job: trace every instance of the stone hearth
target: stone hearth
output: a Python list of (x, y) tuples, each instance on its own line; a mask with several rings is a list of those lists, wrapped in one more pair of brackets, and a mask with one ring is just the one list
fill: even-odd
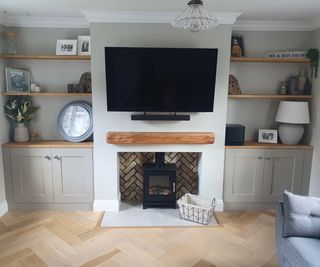
[[(142, 200), (143, 196), (143, 178), (142, 163), (153, 163), (154, 161), (155, 153), (135, 152), (119, 152), (120, 178), (120, 184), (121, 200)], [(177, 170), (177, 182), (176, 186), (177, 192), (177, 198), (179, 198), (185, 193), (189, 193), (198, 194), (198, 164), (201, 154), (196, 152), (187, 152), (179, 153), (173, 152), (171, 153), (165, 153), (165, 163), (172, 163), (176, 164)]]

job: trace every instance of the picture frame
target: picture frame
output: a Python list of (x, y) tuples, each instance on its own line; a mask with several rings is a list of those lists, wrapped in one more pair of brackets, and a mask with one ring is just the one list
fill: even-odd
[(5, 68), (6, 89), (7, 92), (30, 92), (30, 75), (29, 71), (25, 69), (9, 68)]
[(278, 130), (270, 129), (259, 129), (258, 140), (259, 143), (278, 143)]
[(88, 35), (86, 36), (78, 36), (78, 55), (91, 55), (91, 47), (90, 36)]
[(72, 39), (68, 40), (57, 40), (56, 47), (56, 55), (76, 55), (77, 53), (77, 40), (73, 40)]
[(231, 56), (234, 57), (245, 57), (246, 55), (245, 47), (244, 36), (239, 34), (232, 34), (231, 43)]

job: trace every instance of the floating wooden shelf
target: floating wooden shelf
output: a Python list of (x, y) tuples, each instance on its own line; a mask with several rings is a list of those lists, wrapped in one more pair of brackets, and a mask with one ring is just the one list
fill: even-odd
[(91, 60), (91, 56), (80, 56), (76, 55), (72, 56), (58, 55), (0, 55), (0, 58), (5, 59), (11, 59), (15, 60), (15, 59), (34, 60)]
[(309, 63), (309, 61), (308, 59), (300, 58), (266, 58), (248, 57), (231, 57), (230, 60), (232, 62), (256, 62), (275, 63)]
[(306, 144), (291, 145), (281, 144), (260, 143), (259, 143), (255, 141), (245, 141), (245, 144), (240, 146), (225, 146), (227, 150), (228, 149), (313, 149), (313, 146)]
[(52, 97), (65, 96), (72, 97), (76, 97), (83, 96), (90, 97), (93, 95), (90, 93), (76, 93), (58, 92), (43, 92), (38, 93), (20, 92), (3, 92), (2, 95), (7, 96), (39, 96)]
[(211, 132), (108, 132), (106, 140), (108, 144), (213, 144), (215, 140), (214, 134)]
[(80, 142), (78, 143), (65, 141), (55, 140), (44, 140), (42, 141), (24, 142), (22, 143), (10, 142), (2, 145), (3, 148), (92, 148), (93, 146), (93, 142)]
[(281, 100), (310, 100), (314, 97), (311, 95), (271, 95), (265, 94), (267, 95), (257, 94), (242, 94), (240, 95), (228, 95), (228, 98), (231, 99), (262, 99)]

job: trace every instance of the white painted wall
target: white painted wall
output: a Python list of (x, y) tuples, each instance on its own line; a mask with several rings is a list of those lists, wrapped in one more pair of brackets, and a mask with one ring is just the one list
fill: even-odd
[[(119, 185), (118, 158), (117, 153), (121, 151), (179, 151), (183, 152), (192, 151), (202, 152), (199, 183), (199, 194), (209, 198), (215, 197), (222, 202), (224, 161), (224, 141), (226, 117), (227, 95), (227, 85), (229, 70), (229, 61), (230, 51), (229, 47), (231, 32), (231, 26), (222, 25), (211, 31), (200, 32), (196, 34), (175, 29), (171, 25), (161, 24), (136, 24), (94, 23), (90, 26), (92, 45), (93, 105), (94, 119), (94, 137), (95, 141), (94, 154), (95, 200), (94, 206), (96, 210), (113, 209), (119, 198)], [(190, 122), (147, 122), (130, 120), (130, 113), (107, 112), (106, 98), (105, 65), (104, 46), (137, 46), (160, 47), (194, 47), (219, 48), (219, 53), (215, 97), (214, 113), (202, 113), (192, 114)], [(216, 142), (212, 145), (143, 145), (121, 146), (106, 144), (106, 135), (108, 131), (207, 131), (214, 132), (216, 136)]]
[[(313, 80), (313, 91), (314, 99), (311, 104), (311, 116), (312, 124), (309, 129), (310, 133), (311, 143), (314, 147), (313, 159), (310, 184), (309, 195), (316, 196), (320, 197), (320, 164), (319, 166), (320, 158), (320, 137), (319, 139), (320, 133), (320, 107), (319, 103), (320, 95), (320, 72), (318, 72), (318, 78)], [(311, 47), (320, 49), (320, 29), (312, 32), (312, 38)]]
[[(36, 83), (40, 84), (42, 90), (47, 92), (54, 91), (67, 91), (67, 83), (78, 83), (80, 78), (81, 74), (91, 69), (90, 61), (58, 61), (36, 60), (11, 60), (6, 62), (6, 67), (25, 68), (30, 70), (32, 80)], [(59, 39), (77, 39), (77, 35), (89, 35), (89, 29), (44, 28), (24, 28), (10, 27), (9, 30), (17, 32), (18, 54), (55, 54), (56, 48), (56, 41)], [(33, 100), (36, 105), (40, 107), (35, 118), (31, 124), (31, 128), (39, 133), (41, 138), (46, 140), (61, 139), (57, 130), (57, 120), (59, 112), (67, 103), (77, 100), (82, 100), (91, 102), (91, 99), (87, 97), (58, 97), (54, 98), (38, 97), (34, 97)]]
[[(234, 75), (238, 79), (242, 93), (257, 93), (276, 94), (280, 80), (285, 80), (292, 75), (298, 75), (300, 68), (308, 67), (304, 64), (254, 63), (231, 63), (230, 69), (230, 73)], [(228, 101), (228, 106), (227, 123), (240, 123), (246, 126), (246, 140), (257, 140), (257, 132), (259, 128), (277, 128), (277, 123), (274, 122), (279, 102), (268, 100), (232, 100)], [(304, 50), (310, 47), (311, 32), (265, 32), (247, 31), (245, 32), (235, 32), (235, 33), (244, 35), (245, 41), (245, 48), (248, 57), (262, 57), (266, 52), (273, 51), (298, 50)]]
[[(0, 146), (0, 216), (2, 216), (7, 210), (7, 206), (5, 193), (4, 176), (3, 169), (2, 150)], [(0, 94), (0, 106), (1, 110), (0, 115), (0, 143), (4, 143), (8, 141), (8, 124), (3, 111), (3, 107), (5, 103), (5, 101), (4, 97)], [(4, 63), (1, 59), (0, 62), (0, 84), (1, 88), (4, 88)], [(0, 52), (1, 54), (4, 50), (5, 43), (3, 39), (2, 34), (0, 37)], [(5, 31), (5, 27), (1, 25), (0, 26), (0, 33), (4, 31)]]

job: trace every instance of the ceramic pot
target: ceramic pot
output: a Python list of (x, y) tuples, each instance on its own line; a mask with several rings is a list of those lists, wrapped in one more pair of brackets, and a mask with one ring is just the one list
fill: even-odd
[(28, 128), (23, 124), (25, 123), (18, 123), (14, 130), (14, 141), (17, 142), (25, 142), (29, 141), (29, 133)]

